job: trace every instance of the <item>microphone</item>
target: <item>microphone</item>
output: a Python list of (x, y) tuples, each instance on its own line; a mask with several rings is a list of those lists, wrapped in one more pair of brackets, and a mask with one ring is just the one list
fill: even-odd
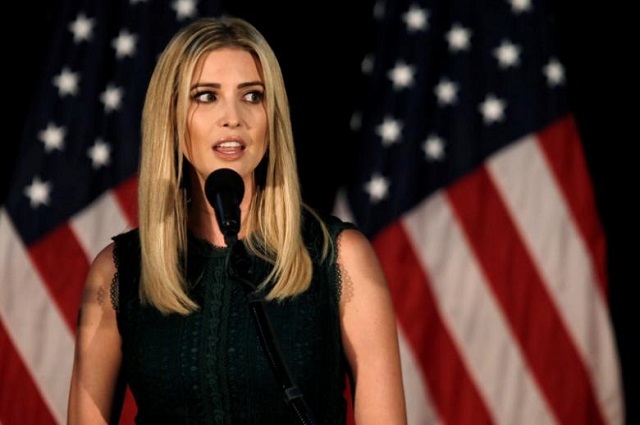
[(231, 246), (237, 240), (237, 236), (240, 229), (240, 204), (244, 194), (244, 184), (240, 175), (234, 170), (227, 168), (223, 168), (214, 171), (206, 178), (204, 187), (205, 195), (209, 203), (214, 209), (220, 230), (224, 236), (225, 242), (227, 246)]

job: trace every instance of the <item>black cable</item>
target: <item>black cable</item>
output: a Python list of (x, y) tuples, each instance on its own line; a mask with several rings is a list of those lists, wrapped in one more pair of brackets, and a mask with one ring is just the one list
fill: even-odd
[(227, 240), (227, 244), (230, 248), (227, 254), (226, 263), (227, 272), (231, 278), (243, 284), (261, 343), (270, 365), (284, 393), (287, 404), (291, 405), (302, 425), (319, 425), (305, 400), (302, 392), (293, 380), (285, 362), (267, 313), (265, 309), (264, 300), (262, 296), (256, 293), (256, 286), (252, 283), (250, 275), (251, 271), (251, 260), (242, 242), (235, 240)]

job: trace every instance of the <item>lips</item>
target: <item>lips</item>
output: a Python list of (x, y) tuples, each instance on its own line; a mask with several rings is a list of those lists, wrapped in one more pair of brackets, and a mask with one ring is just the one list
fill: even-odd
[(215, 151), (225, 155), (231, 155), (236, 154), (242, 152), (245, 148), (244, 144), (237, 140), (225, 140), (213, 146), (213, 148)]

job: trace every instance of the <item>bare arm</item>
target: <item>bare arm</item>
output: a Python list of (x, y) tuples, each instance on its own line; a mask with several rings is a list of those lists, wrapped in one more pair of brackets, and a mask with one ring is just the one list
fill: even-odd
[(406, 425), (407, 421), (395, 315), (385, 277), (371, 245), (363, 234), (355, 230), (344, 230), (340, 236), (339, 245), (339, 261), (343, 283), (343, 293), (341, 301), (341, 313), (342, 335), (347, 357), (353, 372), (355, 384), (354, 409), (356, 424), (361, 425)]
[(120, 335), (117, 329), (116, 316), (110, 297), (110, 287), (115, 271), (113, 260), (113, 246), (109, 244), (96, 258), (89, 269), (78, 319), (74, 360), (68, 404), (68, 425), (108, 424), (113, 404), (113, 397), (121, 361)]

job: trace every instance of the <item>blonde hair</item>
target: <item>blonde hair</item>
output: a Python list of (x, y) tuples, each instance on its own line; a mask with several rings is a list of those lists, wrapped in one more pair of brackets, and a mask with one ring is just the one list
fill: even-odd
[[(159, 59), (149, 83), (142, 114), (142, 146), (138, 188), (139, 226), (141, 245), (141, 266), (140, 299), (165, 313), (187, 314), (199, 307), (186, 293), (185, 263), (187, 240), (187, 191), (181, 184), (185, 170), (181, 146), (185, 145), (187, 115), (191, 78), (198, 61), (206, 52), (225, 47), (238, 48), (250, 52), (260, 64), (265, 85), (265, 103), (269, 125), (266, 174), (263, 185), (256, 187), (247, 223), (245, 243), (251, 253), (273, 264), (270, 274), (259, 284), (261, 288), (273, 281), (266, 299), (282, 299), (301, 293), (309, 287), (312, 275), (312, 263), (301, 234), (301, 211), (305, 207), (301, 199), (288, 100), (280, 66), (272, 49), (255, 27), (240, 18), (228, 17), (218, 18), (209, 17), (198, 19), (179, 31), (168, 44)], [(329, 253), (330, 239), (325, 225), (320, 221), (324, 236), (323, 259)]]

